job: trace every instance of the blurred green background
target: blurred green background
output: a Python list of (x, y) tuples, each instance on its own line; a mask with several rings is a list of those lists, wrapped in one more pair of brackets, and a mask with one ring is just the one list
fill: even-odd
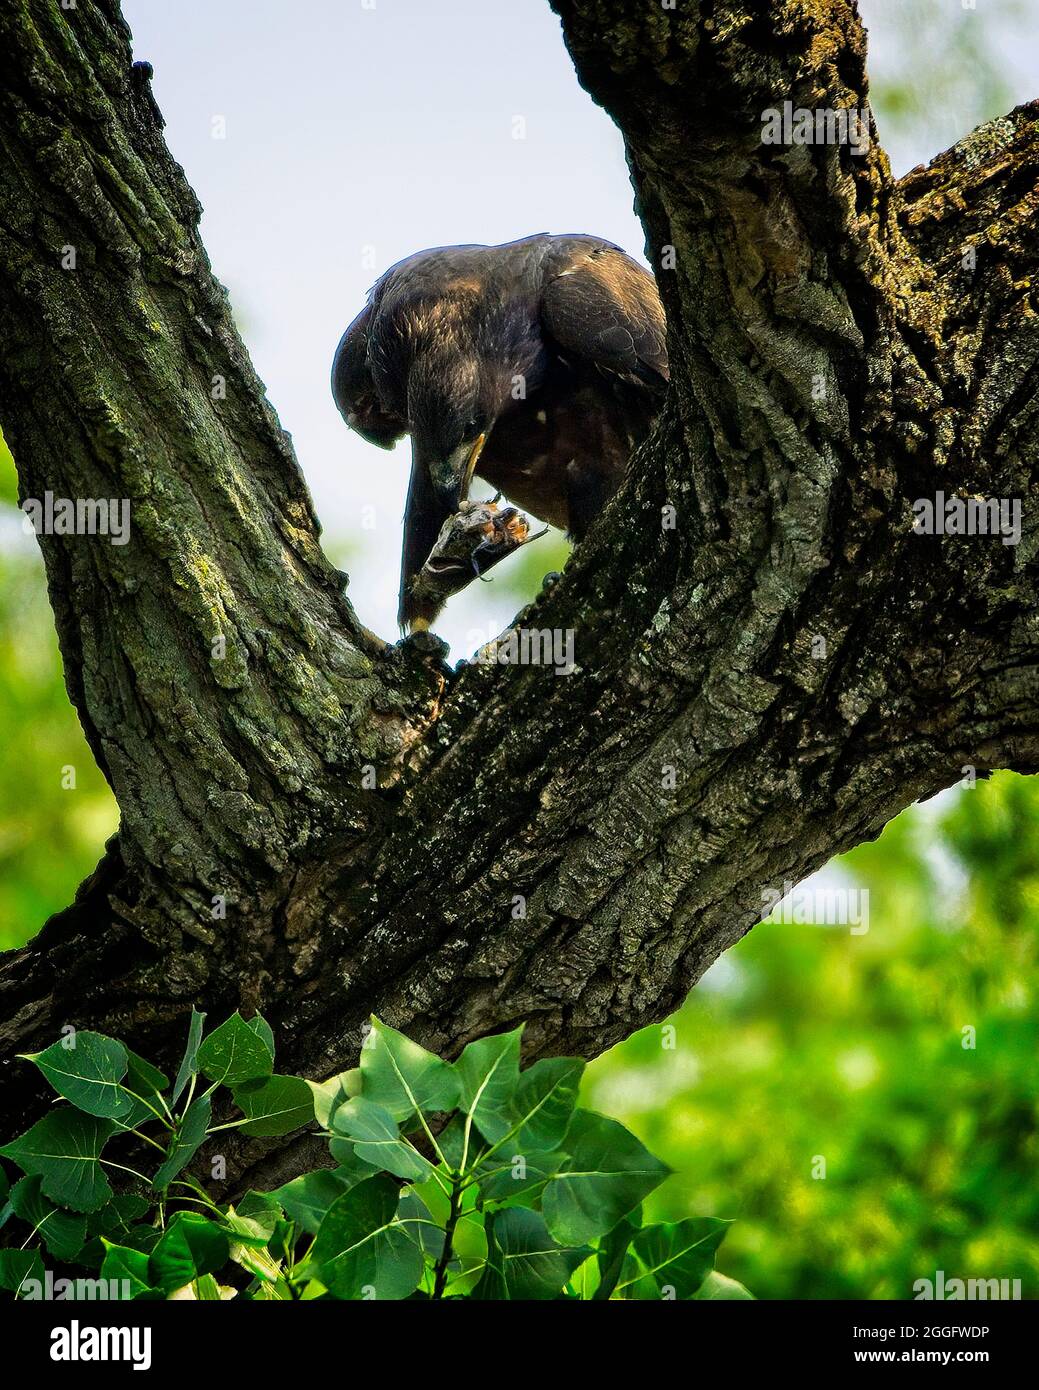
[(869, 931), (855, 936), (845, 927), (762, 923), (719, 961), (673, 1019), (675, 1047), (660, 1028), (645, 1029), (589, 1068), (586, 1102), (622, 1120), (677, 1171), (651, 1202), (654, 1217), (671, 1219), (696, 1214), (737, 1218), (720, 1252), (719, 1267), (763, 1298), (912, 1298), (914, 1281), (943, 1269), (948, 1277), (1020, 1278), (1026, 1299), (1039, 1291), (1039, 1138), (1037, 1132), (1039, 933), (1039, 783), (1003, 772), (987, 782), (904, 812), (878, 839), (835, 862), (846, 876), (869, 891)]
[[(48, 915), (68, 905), (78, 883), (99, 859), (105, 841), (119, 822), (115, 803), (93, 760), (65, 690), (42, 562), (34, 536), (22, 533), (22, 514), (16, 510), (16, 476), (10, 454), (0, 435), (0, 729), (4, 730), (0, 745), (0, 949), (20, 944), (36, 931)], [(65, 789), (63, 768), (75, 769), (75, 788)]]
[[(718, 1265), (763, 1298), (911, 1298), (913, 1282), (943, 1269), (948, 1277), (1020, 1278), (1026, 1299), (1039, 1291), (1036, 987), (1039, 914), (1039, 787), (1033, 779), (1003, 774), (902, 814), (880, 838), (831, 865), (826, 880), (869, 889), (869, 931), (857, 936), (842, 928), (763, 923), (718, 962), (666, 1029), (648, 1028), (594, 1063), (587, 1073), (586, 1102), (623, 1120), (677, 1171), (651, 1202), (655, 1219), (707, 1214), (736, 1218)], [(117, 809), (89, 754), (64, 689), (39, 552), (20, 527), (11, 458), (0, 442), (0, 872), (0, 946), (19, 945), (70, 898), (118, 822)], [(957, 2), (919, 0), (874, 30), (874, 98), (882, 134), (902, 168), (922, 142), (933, 151), (1012, 104), (996, 50)], [(496, 575), (520, 605), (565, 557), (565, 544), (554, 536), (530, 547)], [(1022, 10), (1016, 0), (986, 0), (987, 13), (1010, 23)], [(349, 563), (350, 537), (328, 542), (336, 561)], [(868, 0), (866, 20), (883, 19), (881, 0)], [(62, 768), (76, 768), (75, 790), (62, 787)], [(963, 1047), (966, 1028), (975, 1030), (975, 1047)]]

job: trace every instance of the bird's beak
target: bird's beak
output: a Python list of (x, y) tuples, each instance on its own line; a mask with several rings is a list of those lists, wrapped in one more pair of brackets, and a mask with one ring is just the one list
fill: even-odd
[(466, 500), (476, 466), (486, 441), (486, 433), (481, 433), (475, 440), (464, 442), (441, 462), (434, 463), (430, 470), (435, 491), (445, 511), (442, 520), (454, 514), (461, 503)]
[(405, 511), (400, 597), (398, 619), (402, 628), (418, 629), (428, 627), (437, 614), (423, 610), (411, 593), (411, 583), (422, 568), (436, 542), (444, 522), (456, 513), (461, 503), (466, 500), (473, 473), (487, 437), (482, 433), (476, 440), (464, 443), (443, 460), (428, 461), (418, 456), (414, 457)]
[(465, 466), (460, 493), (460, 501), (467, 500), (473, 475), (487, 439), (487, 433), (481, 433), (473, 443)]

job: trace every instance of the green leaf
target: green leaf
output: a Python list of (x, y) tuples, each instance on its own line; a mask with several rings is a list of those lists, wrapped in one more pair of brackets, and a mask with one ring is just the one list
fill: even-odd
[(505, 1145), (478, 1165), (474, 1171), (484, 1201), (533, 1207), (547, 1181), (563, 1170), (569, 1157), (560, 1151), (511, 1156), (508, 1151), (511, 1146)]
[(362, 1096), (382, 1106), (398, 1121), (406, 1121), (415, 1115), (455, 1109), (458, 1100), (459, 1080), (452, 1066), (373, 1017), (371, 1031), (361, 1050)]
[(121, 1237), (120, 1243), (147, 1254), (154, 1249), (163, 1233), (159, 1228), (153, 1225), (136, 1224), (127, 1228)]
[(188, 1040), (183, 1058), (179, 1067), (171, 1098), (171, 1105), (176, 1105), (192, 1077), (198, 1070), (197, 1057), (206, 1015), (192, 1008)]
[(330, 1129), (335, 1109), (347, 1099), (360, 1094), (361, 1078), (360, 1068), (355, 1068), (338, 1075), (323, 1083), (307, 1082), (313, 1094), (315, 1119), (323, 1129)]
[[(644, 1227), (635, 1234), (631, 1243), (634, 1270), (626, 1269), (616, 1291), (621, 1295), (637, 1286), (639, 1297), (672, 1297), (688, 1300), (696, 1293), (713, 1267), (715, 1253), (730, 1223), (716, 1218), (691, 1218), (675, 1223), (662, 1223)], [(643, 1287), (645, 1282), (652, 1283), (653, 1291), (648, 1293)]]
[(117, 1127), (110, 1121), (64, 1107), (50, 1112), (17, 1139), (0, 1149), (0, 1154), (12, 1160), (27, 1173), (41, 1175), (43, 1193), (60, 1206), (83, 1212), (95, 1211), (104, 1205), (113, 1193), (98, 1161), (102, 1149)]
[(600, 1239), (597, 1255), (599, 1282), (593, 1297), (593, 1301), (607, 1300), (612, 1296), (622, 1271), (631, 1241), (641, 1225), (641, 1208), (630, 1216), (623, 1219)]
[(479, 1130), (491, 1144), (509, 1132), (508, 1108), (519, 1083), (519, 1065), (522, 1028), (510, 1032), (481, 1039), (468, 1044), (453, 1066), (460, 1083), (459, 1109), (471, 1117)]
[(373, 1175), (373, 1167), (357, 1155), (352, 1141), (344, 1138), (331, 1138), (329, 1145), (330, 1152), (336, 1163), (335, 1171), (352, 1185)]
[(572, 1273), (590, 1253), (589, 1247), (562, 1248), (552, 1240), (543, 1218), (539, 1213), (522, 1208), (509, 1208), (490, 1213), (485, 1217), (488, 1246), (486, 1269), (472, 1295), (473, 1299), (496, 1300), (552, 1299), (557, 1296)]
[(150, 1254), (148, 1265), (148, 1281), (167, 1294), (186, 1285), (199, 1276), (219, 1270), (229, 1257), (229, 1247), (226, 1235), (214, 1222), (199, 1214), (177, 1212)]
[(45, 1272), (39, 1248), (23, 1249), (0, 1249), (0, 1287), (17, 1294), (26, 1280), (31, 1279), (36, 1280), (42, 1288), (45, 1278)]
[[(316, 1234), (322, 1221), (333, 1203), (361, 1179), (359, 1174), (340, 1169), (328, 1169), (311, 1172), (295, 1179), (270, 1194), (280, 1202), (286, 1214), (309, 1234)], [(364, 1174), (371, 1177), (371, 1168), (365, 1168)]]
[(470, 1129), (467, 1146), (465, 1137), (466, 1117), (460, 1112), (455, 1114), (437, 1137), (438, 1146), (447, 1164), (455, 1171), (462, 1171), (463, 1159), (467, 1171), (474, 1169), (489, 1146), (479, 1131), (474, 1128)]
[(125, 1231), (149, 1211), (151, 1205), (147, 1199), (133, 1194), (117, 1194), (103, 1207), (87, 1216), (87, 1234), (92, 1237), (103, 1235), (107, 1236)]
[[(485, 1121), (498, 1135), (489, 1150), (480, 1135), (471, 1132), (467, 1160), (468, 1168), (480, 1167), (488, 1175), (506, 1165), (510, 1171), (518, 1158), (525, 1158), (528, 1168), (544, 1165), (548, 1154), (556, 1152), (572, 1117), (584, 1064), (580, 1059), (544, 1059), (521, 1073), (513, 1096), (508, 1103), (504, 1131), (496, 1117)], [(464, 1120), (459, 1114), (451, 1120), (438, 1141), (448, 1163), (458, 1169), (462, 1159)], [(504, 1200), (497, 1192), (494, 1200)]]
[(512, 1127), (516, 1130), (512, 1142), (513, 1152), (549, 1152), (561, 1146), (573, 1114), (584, 1066), (583, 1060), (572, 1058), (549, 1058), (540, 1060), (522, 1073), (511, 1113)]
[(409, 1190), (400, 1198), (398, 1216), (404, 1230), (426, 1255), (436, 1262), (443, 1252), (445, 1233), (434, 1219), (428, 1207), (413, 1190)]
[(85, 1030), (70, 1036), (75, 1046), (66, 1046), (65, 1041), (58, 1041), (39, 1053), (22, 1055), (34, 1063), (57, 1092), (86, 1114), (109, 1119), (126, 1117), (134, 1103), (120, 1084), (127, 1071), (129, 1054), (120, 1042), (95, 1032)]
[(129, 1110), (119, 1118), (120, 1124), (131, 1127), (146, 1123), (166, 1114), (159, 1094), (168, 1086), (168, 1078), (144, 1059), (127, 1048), (128, 1072), (121, 1085), (129, 1100)]
[(150, 1181), (155, 1189), (164, 1189), (179, 1174), (195, 1154), (205, 1139), (211, 1116), (211, 1099), (207, 1094), (195, 1098), (179, 1122), (167, 1148), (167, 1156)]
[(691, 1297), (695, 1300), (711, 1301), (720, 1300), (754, 1300), (754, 1295), (741, 1283), (712, 1269), (707, 1275), (702, 1285)]
[[(232, 1236), (231, 1240), (230, 1255), (231, 1260), (245, 1270), (255, 1279), (267, 1286), (275, 1285), (283, 1276), (276, 1257), (269, 1250), (244, 1242)], [(249, 1298), (266, 1297), (263, 1293), (258, 1295), (254, 1292), (245, 1296)], [(212, 1275), (205, 1278), (212, 1279)]]
[(576, 1110), (565, 1139), (570, 1158), (563, 1173), (546, 1183), (541, 1206), (550, 1231), (563, 1244), (574, 1245), (606, 1233), (662, 1182), (671, 1170), (647, 1151), (637, 1138), (617, 1122), (586, 1110)]
[(198, 1066), (212, 1082), (229, 1086), (235, 1086), (247, 1081), (269, 1076), (273, 1070), (274, 1050), (265, 1033), (258, 1032), (255, 1019), (248, 1023), (236, 1012), (204, 1040), (199, 1047), (197, 1057)]
[(99, 1269), (104, 1257), (105, 1249), (101, 1238), (106, 1237), (110, 1243), (131, 1244), (140, 1249), (139, 1237), (131, 1237), (130, 1230), (152, 1229), (157, 1240), (159, 1232), (153, 1228), (135, 1227), (135, 1223), (151, 1209), (151, 1203), (146, 1199), (130, 1194), (118, 1194), (97, 1211), (86, 1215), (86, 1242), (78, 1254), (77, 1262), (88, 1267)]
[(280, 1218), (280, 1212), (273, 1208), (268, 1208), (253, 1215), (245, 1214), (231, 1206), (218, 1223), (231, 1242), (257, 1249), (265, 1248), (272, 1236)]
[(43, 1194), (41, 1176), (34, 1174), (23, 1178), (11, 1189), (10, 1198), (12, 1207), (17, 1216), (33, 1228), (35, 1233), (42, 1237), (48, 1251), (55, 1259), (67, 1262), (76, 1259), (86, 1239), (87, 1220), (84, 1215), (70, 1213), (59, 1208)]
[(307, 1082), (295, 1076), (273, 1075), (258, 1086), (234, 1088), (235, 1104), (250, 1118), (250, 1123), (240, 1126), (240, 1133), (253, 1136), (281, 1136), (312, 1122), (314, 1118), (314, 1098), (311, 1088)]
[(372, 1292), (379, 1299), (404, 1299), (417, 1287), (424, 1267), (423, 1253), (396, 1219), (399, 1197), (397, 1183), (388, 1175), (378, 1174), (353, 1186), (333, 1203), (321, 1224), (310, 1255), (318, 1278), (338, 1299), (360, 1299)]
[(486, 1228), (487, 1212), (474, 1209), (463, 1213), (456, 1226), (452, 1244), (453, 1255), (459, 1262), (459, 1272), (452, 1275), (447, 1292), (448, 1298), (470, 1296), (482, 1278), (487, 1261), (488, 1243)]
[(196, 1301), (222, 1301), (221, 1287), (215, 1278), (211, 1275), (203, 1275), (193, 1285)]
[(149, 1258), (147, 1254), (124, 1246), (112, 1243), (102, 1237), (105, 1253), (100, 1272), (100, 1278), (126, 1285), (131, 1300), (140, 1294), (150, 1292), (153, 1288), (149, 1282)]
[(169, 1085), (168, 1076), (127, 1047), (128, 1070), (123, 1082), (124, 1089), (143, 1103), (139, 1107), (141, 1119), (163, 1113), (163, 1108), (157, 1098)]
[(352, 1142), (356, 1156), (364, 1162), (408, 1180), (422, 1181), (432, 1173), (434, 1167), (400, 1137), (398, 1124), (386, 1109), (362, 1096), (348, 1100), (337, 1109), (333, 1122), (336, 1131), (346, 1135)]
[(282, 1205), (274, 1194), (266, 1192), (260, 1192), (250, 1189), (244, 1195), (237, 1205), (237, 1212), (240, 1217), (256, 1220), (265, 1225), (272, 1231), (278, 1220), (282, 1219), (284, 1214)]
[(330, 1155), (340, 1169), (351, 1171), (361, 1169), (357, 1180), (372, 1176), (373, 1166), (364, 1161), (355, 1151), (354, 1143), (346, 1138), (332, 1136), (329, 1142)]
[(272, 1062), (275, 1054), (275, 1041), (273, 1031), (265, 1019), (261, 1015), (257, 1014), (247, 1021), (247, 1025), (270, 1051)]
[(169, 1085), (169, 1078), (160, 1070), (138, 1054), (127, 1048), (128, 1070), (124, 1083), (125, 1087), (139, 1097), (149, 1098), (164, 1091)]

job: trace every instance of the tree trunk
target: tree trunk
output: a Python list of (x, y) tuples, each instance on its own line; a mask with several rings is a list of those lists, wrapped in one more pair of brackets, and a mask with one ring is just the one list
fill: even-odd
[[(631, 5), (624, 0), (555, 0), (580, 80), (619, 123), (668, 316), (673, 388), (656, 431), (559, 583), (518, 617), (522, 627), (574, 632), (576, 670), (474, 663), (452, 672), (436, 647), (388, 646), (361, 627), (319, 545), (317, 520), (293, 454), (247, 358), (197, 236), (198, 204), (162, 142), (161, 121), (113, 0), (83, 0), (69, 12), (43, 0), (10, 0), (0, 19), (9, 72), (0, 107), (0, 421), (19, 467), (22, 497), (129, 498), (132, 540), (41, 535), (70, 696), (122, 810), (120, 833), (74, 903), (4, 965), (0, 985), (5, 1131), (39, 1112), (37, 1075), (13, 1054), (47, 1044), (65, 1023), (99, 1028), (166, 1059), (181, 1046), (188, 1008), (264, 1010), (279, 1041), (279, 1068), (318, 1076), (350, 1065), (371, 1011), (448, 1055), (478, 1035), (526, 1020), (529, 1055), (597, 1052), (674, 1009), (706, 968), (762, 916), (768, 894), (876, 833), (901, 809), (977, 770), (1039, 767), (1036, 470), (1039, 105), (1017, 109), (896, 184), (880, 146), (763, 144), (763, 110), (865, 105), (864, 34), (850, 0), (779, 0), (751, 16), (743, 4)], [(1022, 501), (1022, 537), (915, 535), (912, 503), (938, 492)], [(232, 1180), (289, 1174), (306, 1160), (303, 1145), (252, 1141), (232, 1154)]]

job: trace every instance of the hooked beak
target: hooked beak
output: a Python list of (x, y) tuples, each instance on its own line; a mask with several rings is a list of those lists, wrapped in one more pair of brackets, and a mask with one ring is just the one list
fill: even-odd
[(454, 514), (461, 503), (466, 500), (476, 466), (486, 441), (487, 433), (481, 433), (475, 440), (464, 442), (443, 461), (433, 465), (430, 470), (437, 495), (443, 506), (447, 508), (443, 520)]
[(486, 434), (480, 434), (476, 440), (463, 443), (444, 460), (428, 464), (416, 454), (413, 461), (404, 519), (404, 539), (398, 620), (402, 629), (427, 629), (439, 610), (429, 611), (416, 602), (411, 592), (412, 582), (422, 568), (436, 542), (444, 522), (454, 515), (467, 497), (473, 474), (486, 440)]

